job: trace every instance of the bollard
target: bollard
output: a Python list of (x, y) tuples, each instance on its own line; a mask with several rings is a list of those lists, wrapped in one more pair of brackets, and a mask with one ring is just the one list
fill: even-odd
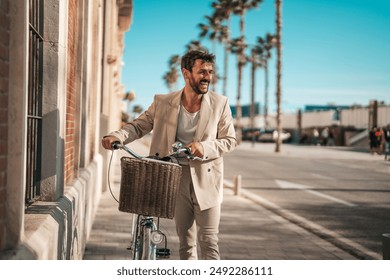
[(388, 233), (384, 234), (382, 234), (382, 241), (383, 255), (383, 259), (386, 260), (390, 260), (390, 234)]
[(236, 195), (240, 195), (241, 191), (241, 175), (236, 175), (234, 179), (234, 194)]

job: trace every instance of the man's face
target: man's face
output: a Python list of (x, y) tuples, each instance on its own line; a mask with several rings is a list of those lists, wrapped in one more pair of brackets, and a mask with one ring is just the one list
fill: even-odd
[(213, 77), (214, 73), (214, 68), (212, 63), (208, 62), (204, 62), (200, 59), (197, 59), (192, 69), (192, 72), (185, 70), (187, 74), (188, 81), (192, 89), (198, 94), (206, 94), (208, 91), (209, 85)]

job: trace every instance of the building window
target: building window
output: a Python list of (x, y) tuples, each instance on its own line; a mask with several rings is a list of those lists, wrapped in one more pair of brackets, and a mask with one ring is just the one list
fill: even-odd
[(41, 166), (42, 119), (42, 78), (43, 72), (42, 68), (43, 58), (43, 0), (30, 0), (29, 9), (29, 46), (28, 69), (28, 96), (27, 119), (27, 130), (26, 173), (26, 193), (25, 198), (26, 204), (31, 204), (34, 200), (38, 199), (40, 194)]

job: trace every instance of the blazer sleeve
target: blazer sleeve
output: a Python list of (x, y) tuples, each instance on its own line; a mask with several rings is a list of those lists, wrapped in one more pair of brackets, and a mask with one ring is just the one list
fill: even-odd
[(156, 104), (156, 95), (153, 102), (146, 111), (142, 113), (139, 117), (132, 121), (126, 124), (120, 129), (116, 131), (109, 133), (109, 136), (114, 136), (118, 138), (123, 144), (127, 144), (137, 139), (141, 138), (145, 135), (153, 130), (155, 112)]
[(237, 145), (236, 135), (234, 127), (232, 114), (228, 103), (228, 99), (226, 97), (223, 107), (218, 123), (217, 132), (217, 136), (215, 140), (206, 140), (200, 142), (204, 149), (204, 160), (210, 160), (215, 159), (221, 157), (225, 153), (233, 151)]

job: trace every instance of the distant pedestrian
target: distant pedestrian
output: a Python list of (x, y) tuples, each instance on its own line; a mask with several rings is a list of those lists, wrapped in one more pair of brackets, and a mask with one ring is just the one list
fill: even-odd
[(306, 132), (304, 132), (301, 137), (299, 141), (300, 144), (309, 144), (309, 140), (308, 140), (309, 138)]
[(330, 128), (329, 131), (329, 138), (328, 145), (330, 146), (334, 146), (334, 132), (332, 128)]
[(325, 146), (327, 146), (328, 142), (329, 134), (329, 129), (330, 128), (326, 127), (322, 130), (321, 135), (322, 145)]
[(384, 142), (385, 144), (384, 137), (384, 131), (382, 127), (379, 127), (375, 133), (375, 135), (377, 142), (377, 154), (380, 155), (383, 153), (384, 149)]
[(312, 144), (314, 145), (318, 145), (319, 135), (318, 129), (316, 128), (314, 128), (312, 132)]
[(384, 138), (385, 144), (384, 146), (385, 160), (388, 158), (389, 155), (389, 161), (390, 159), (390, 124), (388, 124), (387, 127), (384, 128)]
[(376, 126), (373, 126), (371, 130), (369, 132), (369, 139), (370, 153), (372, 154), (377, 153), (378, 146), (377, 133), (378, 130)]

